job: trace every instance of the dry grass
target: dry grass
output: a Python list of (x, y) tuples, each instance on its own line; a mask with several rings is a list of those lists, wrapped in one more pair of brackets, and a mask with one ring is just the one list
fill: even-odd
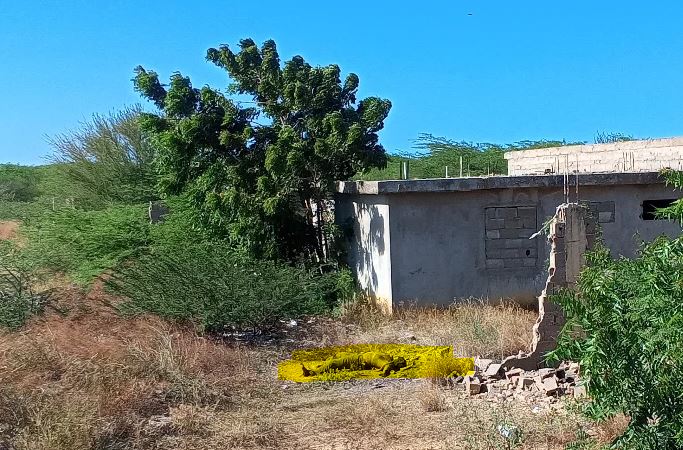
[(456, 358), (449, 354), (448, 356), (440, 357), (426, 363), (423, 372), (422, 376), (435, 385), (446, 385), (452, 381), (454, 376), (465, 376), (469, 371), (474, 370), (474, 363), (472, 358)]
[[(576, 430), (588, 427), (601, 437), (618, 428), (588, 424), (570, 411), (533, 413), (528, 404), (494, 404), (478, 399), (463, 398), (461, 389), (437, 387), (423, 380), (378, 380), (367, 382), (293, 384), (276, 380), (276, 364), (295, 347), (335, 343), (402, 342), (456, 345), (460, 352), (487, 354), (487, 344), (501, 352), (517, 352), (533, 322), (533, 314), (508, 305), (480, 307), (472, 303), (441, 310), (406, 308), (391, 319), (366, 310), (346, 315), (345, 321), (322, 320), (299, 337), (265, 346), (229, 345), (197, 334), (191, 327), (172, 325), (150, 316), (124, 320), (105, 305), (113, 301), (96, 289), (87, 296), (66, 289), (62, 295), (62, 305), (70, 311), (68, 315), (50, 314), (34, 321), (21, 332), (0, 334), (0, 449), (11, 444), (15, 450), (232, 449), (406, 449), (492, 449), (505, 448), (560, 449), (576, 438)], [(517, 447), (511, 447), (495, 428), (501, 423), (518, 426), (522, 437)], [(498, 326), (497, 335), (477, 334), (474, 329)]]
[(596, 424), (594, 428), (594, 433), (598, 444), (604, 446), (614, 441), (618, 437), (622, 435), (626, 429), (630, 421), (630, 418), (622, 414), (617, 415), (607, 419)]
[(420, 402), (424, 411), (429, 412), (438, 412), (447, 410), (447, 406), (444, 394), (442, 389), (436, 386), (432, 385), (425, 389), (423, 394), (420, 398)]
[(471, 299), (442, 308), (426, 307), (407, 305), (400, 308), (390, 317), (382, 314), (375, 308), (363, 302), (347, 305), (342, 312), (342, 319), (359, 327), (359, 331), (352, 337), (357, 340), (371, 342), (413, 342), (425, 345), (453, 345), (456, 356), (467, 357), (476, 356), (500, 358), (523, 351), (527, 351), (531, 342), (531, 330), (537, 318), (537, 313), (522, 308), (512, 303), (506, 302), (494, 305), (480, 300)]
[[(202, 420), (203, 411), (227, 409), (233, 406), (233, 383), (247, 383), (245, 365), (249, 363), (247, 352), (241, 348), (230, 347), (197, 335), (189, 328), (170, 325), (152, 317), (123, 320), (102, 306), (91, 301), (88, 315), (78, 312), (82, 309), (74, 309), (75, 313), (66, 317), (56, 314), (37, 320), (22, 332), (0, 334), (0, 435), (0, 441), (11, 438), (16, 449), (104, 449), (145, 447), (145, 443), (158, 441), (156, 434), (199, 434), (208, 425)], [(177, 420), (172, 432), (148, 424), (156, 416), (170, 416)]]

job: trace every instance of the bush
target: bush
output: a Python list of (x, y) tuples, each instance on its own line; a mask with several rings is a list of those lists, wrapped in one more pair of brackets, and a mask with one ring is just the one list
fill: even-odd
[(85, 211), (69, 208), (45, 212), (37, 219), (22, 228), (29, 244), (21, 251), (22, 261), (29, 266), (63, 272), (70, 276), (78, 283), (87, 284), (102, 273), (141, 251), (147, 245), (149, 230), (146, 205), (117, 205), (103, 210), (93, 211)]
[(124, 312), (133, 313), (151, 312), (170, 319), (196, 321), (207, 331), (221, 331), (231, 326), (245, 329), (260, 330), (272, 327), (280, 320), (294, 318), (304, 315), (320, 313), (328, 309), (330, 299), (335, 297), (334, 275), (314, 275), (302, 268), (289, 266), (278, 262), (249, 259), (233, 252), (221, 242), (214, 242), (177, 247), (169, 246), (157, 248), (134, 263), (120, 266), (107, 281), (106, 285), (129, 300), (122, 308)]
[(588, 255), (588, 265), (581, 274), (577, 292), (565, 292), (553, 298), (562, 305), (568, 319), (558, 347), (552, 357), (578, 360), (587, 379), (587, 386), (592, 400), (588, 412), (595, 418), (604, 418), (621, 412), (632, 418), (625, 434), (615, 442), (624, 448), (645, 449), (668, 449), (683, 448), (683, 397), (680, 393), (683, 379), (683, 238), (671, 239), (662, 237), (644, 246), (636, 259), (612, 259), (607, 249), (601, 248)]
[(25, 202), (33, 200), (38, 194), (38, 178), (35, 168), (31, 167), (9, 164), (0, 164), (0, 200)]
[[(83, 123), (79, 129), (53, 137), (50, 142), (54, 150), (52, 169), (52, 183), (45, 182), (47, 188), (49, 183), (58, 192), (65, 183), (71, 187), (71, 195), (80, 207), (101, 208), (113, 203), (138, 203), (157, 199), (155, 187), (156, 179), (152, 165), (154, 150), (140, 127), (139, 119), (143, 109), (139, 106), (124, 109), (106, 116), (94, 115), (91, 120)], [(54, 195), (46, 191), (44, 195)]]
[(42, 294), (37, 294), (32, 289), (32, 277), (29, 272), (24, 271), (15, 263), (14, 250), (10, 245), (0, 242), (0, 282), (0, 327), (15, 329), (21, 327), (30, 316), (41, 311), (48, 296)]

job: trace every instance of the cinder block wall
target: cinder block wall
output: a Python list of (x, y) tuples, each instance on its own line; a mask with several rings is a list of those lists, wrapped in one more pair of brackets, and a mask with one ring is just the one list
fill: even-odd
[(549, 173), (564, 173), (566, 167), (570, 173), (579, 172), (654, 172), (664, 168), (683, 169), (683, 137), (661, 139), (642, 140), (603, 144), (568, 146), (506, 152), (505, 157), (508, 161), (508, 175), (531, 175)]

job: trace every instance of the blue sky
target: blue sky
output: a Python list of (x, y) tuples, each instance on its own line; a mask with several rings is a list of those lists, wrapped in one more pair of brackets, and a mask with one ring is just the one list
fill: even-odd
[(240, 38), (251, 37), (259, 42), (269, 38), (276, 40), (282, 60), (300, 54), (314, 65), (339, 64), (344, 73), (355, 72), (361, 77), (361, 96), (376, 95), (390, 99), (394, 105), (381, 136), (387, 151), (409, 150), (413, 139), (422, 131), (458, 140), (505, 143), (528, 139), (592, 140), (597, 131), (626, 133), (639, 137), (683, 136), (683, 2), (671, 0), (655, 2), (609, 0), (560, 2), (530, 0), (398, 2), (394, 1), (297, 2), (167, 1), (3, 0), (0, 15), (0, 86), (4, 87), (0, 107), (0, 162), (41, 163), (50, 150), (45, 138), (74, 128), (95, 113), (105, 113), (140, 101), (130, 82), (136, 64), (155, 70), (165, 79), (175, 70), (190, 76), (197, 87), (206, 84), (222, 88), (228, 83), (225, 73), (204, 60), (206, 49), (223, 43), (235, 46)]

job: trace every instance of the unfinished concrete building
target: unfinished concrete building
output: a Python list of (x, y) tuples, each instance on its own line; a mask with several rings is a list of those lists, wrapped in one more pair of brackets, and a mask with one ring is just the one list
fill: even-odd
[(605, 144), (575, 146), (508, 152), (509, 175), (505, 176), (339, 183), (336, 204), (336, 221), (351, 230), (347, 243), (349, 262), (356, 272), (362, 288), (387, 311), (402, 303), (433, 304), (449, 304), (460, 299), (474, 297), (496, 301), (505, 297), (531, 306), (545, 285), (549, 247), (544, 237), (529, 239), (554, 214), (557, 206), (566, 201), (567, 167), (571, 202), (576, 200), (576, 186), (578, 182), (578, 199), (587, 205), (599, 224), (603, 240), (615, 255), (634, 256), (640, 244), (661, 235), (676, 236), (682, 231), (677, 223), (657, 219), (653, 211), (681, 197), (681, 193), (665, 185), (658, 172), (662, 168), (680, 169), (683, 161), (683, 138), (675, 138)]

